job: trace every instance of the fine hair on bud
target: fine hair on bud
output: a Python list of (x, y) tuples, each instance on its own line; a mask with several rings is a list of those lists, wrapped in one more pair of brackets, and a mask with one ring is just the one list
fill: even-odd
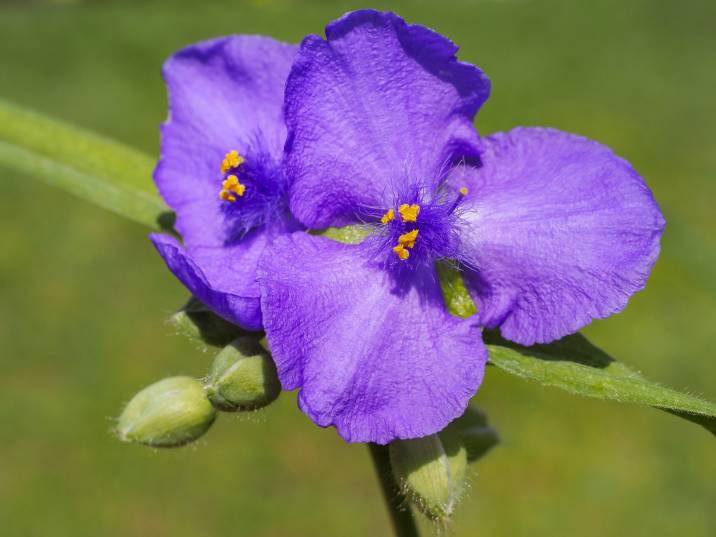
[(129, 402), (119, 418), (115, 431), (119, 439), (126, 442), (138, 443), (154, 447), (178, 447), (194, 441), (203, 435), (215, 421), (216, 411), (207, 398), (201, 381), (185, 376), (165, 378), (147, 387), (135, 395)]
[(466, 487), (467, 455), (465, 447), (457, 437), (450, 436), (445, 442), (439, 435), (435, 434), (421, 438), (394, 441), (389, 447), (391, 465), (395, 480), (400, 485), (411, 504), (433, 521), (441, 523), (447, 523), (464, 494)]
[(253, 410), (264, 407), (276, 400), (280, 393), (281, 387), (274, 362), (255, 336), (244, 336), (236, 339), (217, 354), (207, 378), (205, 387), (208, 398), (217, 409), (227, 412)]

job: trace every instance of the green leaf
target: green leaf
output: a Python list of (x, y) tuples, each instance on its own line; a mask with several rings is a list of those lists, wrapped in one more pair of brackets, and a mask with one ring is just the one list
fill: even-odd
[(592, 344), (581, 334), (569, 336), (550, 344), (525, 347), (509, 342), (492, 332), (485, 332), (484, 338), (488, 346), (490, 363), (507, 372), (543, 385), (556, 387), (577, 395), (613, 400), (624, 403), (634, 403), (647, 405), (666, 411), (703, 426), (716, 435), (716, 405), (698, 397), (667, 388), (644, 378), (641, 374), (618, 362)]
[(93, 133), (76, 128), (22, 109), (0, 100), (0, 166), (15, 170), (38, 178), (50, 185), (61, 188), (79, 197), (140, 223), (156, 229), (171, 230), (173, 223), (173, 216), (156, 192), (152, 183), (153, 160), (142, 153)]
[[(518, 345), (501, 338), (497, 332), (485, 331), (483, 337), (488, 347), (490, 363), (507, 372), (542, 385), (556, 387), (577, 395), (652, 406), (703, 426), (716, 435), (716, 405), (695, 396), (664, 387), (643, 377), (640, 373), (617, 361), (579, 334), (569, 336), (550, 344), (527, 347)], [(450, 265), (441, 265), (439, 270), (446, 306), (452, 314), (461, 317), (468, 317), (477, 310), (465, 286), (460, 273)]]

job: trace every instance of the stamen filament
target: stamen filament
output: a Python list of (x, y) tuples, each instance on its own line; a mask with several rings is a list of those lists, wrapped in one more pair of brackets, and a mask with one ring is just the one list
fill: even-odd
[(459, 193), (456, 199), (451, 207), (449, 211), (449, 213), (453, 213), (457, 207), (462, 201), (465, 196), (469, 193), (469, 191), (467, 187), (463, 186), (464, 187), (459, 188)]

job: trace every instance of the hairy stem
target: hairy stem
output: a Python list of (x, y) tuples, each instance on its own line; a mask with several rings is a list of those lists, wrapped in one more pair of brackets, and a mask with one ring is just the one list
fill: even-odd
[(385, 501), (389, 512), (396, 537), (419, 537), (419, 532), (410, 507), (405, 497), (395, 481), (391, 470), (388, 447), (370, 443), (368, 445)]

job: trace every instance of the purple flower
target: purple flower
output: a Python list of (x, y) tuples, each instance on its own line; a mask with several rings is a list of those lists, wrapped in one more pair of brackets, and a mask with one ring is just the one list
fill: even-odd
[(334, 425), (347, 441), (382, 443), (436, 433), (461, 414), (482, 380), (487, 356), (476, 317), (462, 320), (447, 314), (435, 269), (436, 260), (450, 260), (462, 270), (478, 306), (480, 325), (500, 327), (504, 336), (524, 345), (556, 339), (623, 308), (630, 295), (643, 287), (658, 253), (663, 220), (647, 186), (628, 164), (599, 143), (551, 129), (527, 128), (479, 139), (471, 119), (488, 96), (490, 83), (478, 68), (455, 60), (456, 45), (425, 27), (408, 25), (394, 14), (360, 10), (328, 25), (325, 39), (311, 35), (304, 40), (287, 84), (285, 114), (289, 133), (286, 152), (291, 212), (308, 228), (361, 224), (372, 232), (362, 243), (350, 245), (299, 232), (277, 238), (260, 261), (259, 273), (265, 329), (284, 389), (301, 388), (298, 405), (320, 426)]
[(155, 234), (150, 237), (170, 269), (195, 296), (225, 318), (247, 329), (261, 329), (260, 295), (256, 274), (258, 260), (266, 246), (276, 237), (301, 228), (288, 212), (286, 180), (282, 162), (286, 131), (282, 112), (285, 82), (298, 47), (258, 36), (233, 36), (196, 44), (179, 51), (164, 64), (163, 74), (168, 87), (170, 114), (162, 129), (161, 159), (155, 171), (155, 181), (163, 197), (177, 215), (176, 228), (183, 238), (183, 246), (173, 237)]

